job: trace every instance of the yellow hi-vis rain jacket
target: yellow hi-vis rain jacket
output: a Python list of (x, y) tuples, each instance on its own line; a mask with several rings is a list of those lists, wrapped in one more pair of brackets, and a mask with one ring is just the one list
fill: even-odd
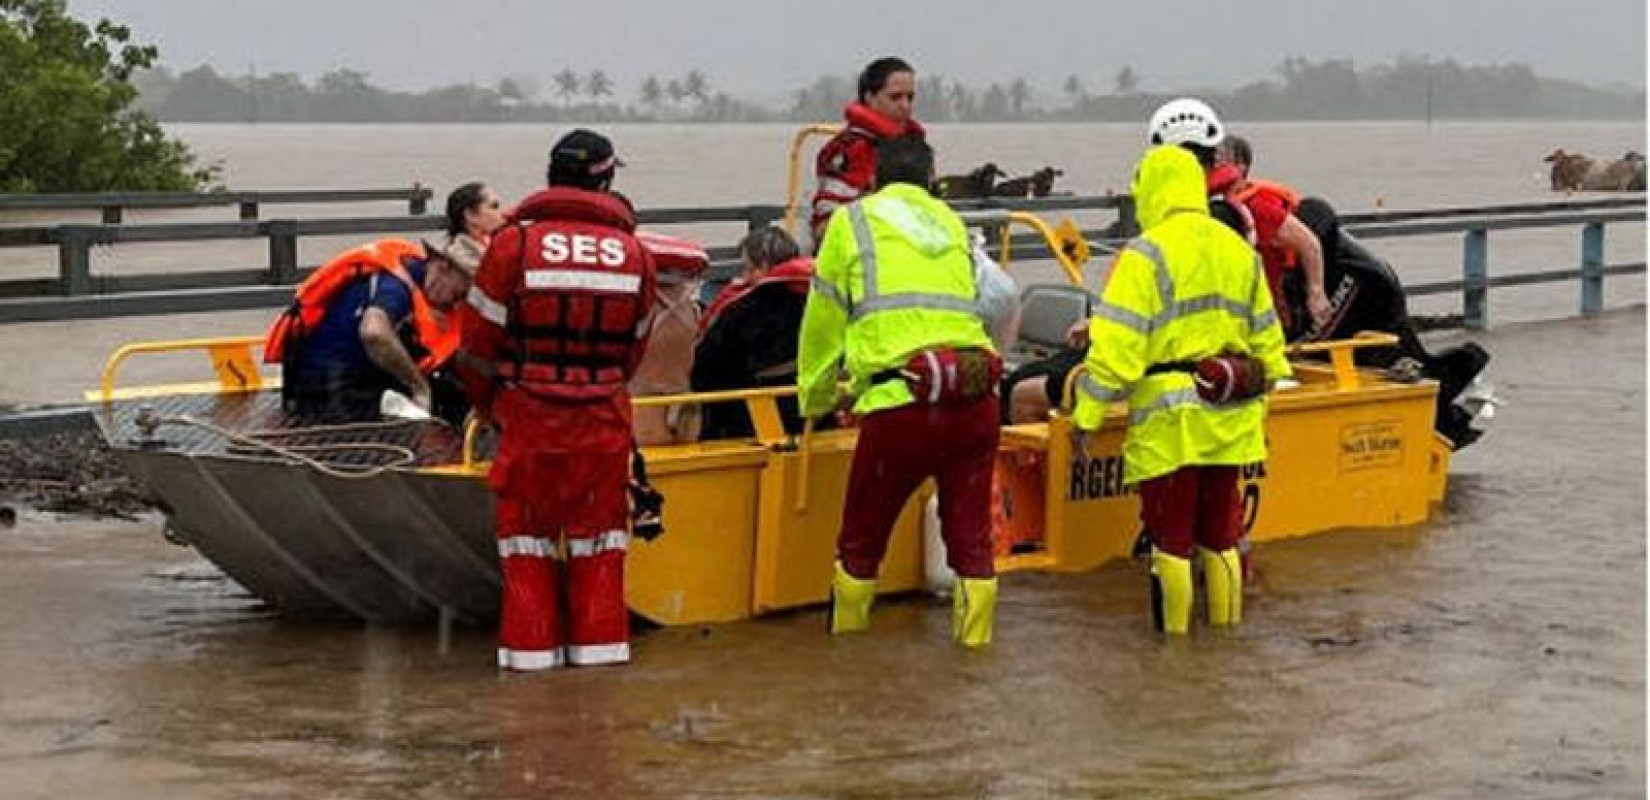
[(1114, 261), (1090, 320), (1090, 345), (1078, 387), (1074, 424), (1086, 431), (1100, 427), (1107, 402), (1128, 400), (1129, 425), (1124, 444), (1125, 482), (1133, 483), (1163, 475), (1188, 465), (1239, 465), (1263, 461), (1267, 455), (1264, 431), (1266, 396), (1216, 407), (1198, 397), (1191, 374), (1179, 371), (1145, 374), (1150, 365), (1172, 362), (1190, 362), (1224, 353), (1246, 353), (1262, 361), (1269, 382), (1292, 374), (1260, 259), (1244, 240), (1209, 215), (1203, 170), (1191, 153), (1174, 145), (1150, 149), (1139, 165), (1133, 190), (1143, 234), (1129, 243)]
[(798, 359), (799, 411), (805, 417), (819, 417), (835, 409), (839, 372), (845, 358), (856, 414), (899, 407), (914, 401), (903, 380), (871, 382), (872, 375), (901, 366), (919, 350), (942, 347), (991, 349), (991, 343), (980, 315), (971, 250), (963, 223), (949, 207), (914, 184), (892, 184), (833, 213), (821, 244), (801, 326)]

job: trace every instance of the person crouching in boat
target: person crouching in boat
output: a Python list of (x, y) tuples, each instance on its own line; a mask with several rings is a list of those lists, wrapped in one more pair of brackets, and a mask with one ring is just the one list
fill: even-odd
[(630, 659), (623, 575), (628, 536), (627, 482), (631, 459), (632, 413), (627, 384), (644, 353), (655, 288), (654, 260), (636, 238), (633, 212), (609, 191), (619, 161), (607, 137), (579, 128), (560, 138), (551, 149), (547, 188), (523, 200), (509, 224), (499, 230), (482, 261), (461, 317), (462, 347), (456, 363), (476, 413), (498, 429), (498, 444), (488, 481), (495, 493), (495, 527), (503, 584), (498, 663), (504, 670), (529, 671), (572, 665), (620, 664)]
[(880, 566), (894, 523), (910, 494), (927, 478), (935, 477), (948, 563), (958, 575), (952, 633), (963, 646), (983, 646), (991, 641), (997, 589), (989, 532), (993, 460), (999, 437), (996, 389), (1002, 370), (979, 308), (975, 267), (966, 228), (954, 212), (929, 192), (935, 176), (933, 151), (918, 137), (898, 137), (877, 145), (876, 192), (832, 214), (816, 263), (816, 272), (804, 311), (798, 354), (799, 410), (810, 419), (831, 414), (838, 406), (839, 370), (845, 365), (861, 428), (848, 480), (832, 585), (831, 632), (842, 633), (867, 630)]
[(276, 320), (266, 339), (265, 362), (282, 364), (282, 404), (291, 413), (328, 422), (377, 420), (386, 390), (400, 391), (426, 412), (436, 406), (431, 377), (445, 366), (458, 346), (458, 330), (444, 315), (462, 300), (469, 287), (477, 255), (449, 243), (447, 247), (396, 239), (385, 239), (345, 251), (317, 269), (297, 287), (293, 304)]
[(1079, 381), (1073, 422), (1080, 437), (1101, 427), (1109, 403), (1127, 400), (1130, 416), (1123, 449), (1126, 483), (1139, 485), (1142, 523), (1151, 540), (1153, 616), (1158, 629), (1175, 635), (1188, 632), (1193, 594), (1191, 557), (1201, 552), (1210, 624), (1231, 625), (1241, 621), (1242, 575), (1237, 544), (1242, 531), (1239, 486), (1239, 467), (1266, 459), (1266, 393), (1274, 382), (1291, 374), (1265, 276), (1253, 250), (1240, 237), (1210, 217), (1203, 171), (1194, 155), (1177, 146), (1157, 146), (1146, 153), (1137, 169), (1133, 190), (1143, 234), (1129, 242), (1114, 261), (1098, 302), (1091, 310), (1088, 351)]
[[(712, 301), (701, 320), (691, 376), (692, 391), (700, 392), (795, 384), (799, 332), (814, 265), (813, 259), (802, 256), (795, 240), (779, 226), (766, 226), (751, 231), (738, 245), (745, 270)], [(743, 402), (706, 404), (700, 437), (707, 440), (753, 436), (754, 428)], [(802, 429), (795, 398), (785, 397), (777, 401), (785, 430), (795, 433)]]
[(844, 108), (845, 127), (821, 148), (816, 157), (816, 190), (811, 203), (810, 228), (815, 251), (821, 246), (826, 225), (836, 209), (853, 201), (874, 187), (877, 143), (898, 136), (925, 137), (925, 128), (911, 115), (917, 85), (912, 65), (897, 57), (885, 57), (872, 62), (863, 69), (857, 80), (857, 99)]
[[(1296, 214), (1301, 204), (1301, 196), (1289, 187), (1279, 183), (1253, 178), (1250, 173), (1253, 160), (1252, 147), (1246, 139), (1232, 134), (1218, 146), (1217, 169), (1210, 173), (1210, 191), (1224, 194), (1245, 208), (1254, 224), (1254, 245), (1262, 257), (1274, 303), (1288, 340), (1292, 341), (1312, 331), (1326, 330), (1330, 323), (1333, 309), (1325, 289), (1325, 263), (1322, 244), (1314, 233)], [(1286, 282), (1292, 286), (1304, 284), (1303, 314), (1298, 314), (1285, 291)]]

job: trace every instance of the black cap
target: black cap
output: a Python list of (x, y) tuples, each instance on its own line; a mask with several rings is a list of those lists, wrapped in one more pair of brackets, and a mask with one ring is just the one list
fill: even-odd
[(549, 170), (553, 174), (564, 174), (572, 176), (598, 176), (610, 173), (617, 167), (624, 165), (623, 161), (616, 157), (611, 141), (603, 135), (587, 129), (576, 129), (562, 136), (551, 148)]

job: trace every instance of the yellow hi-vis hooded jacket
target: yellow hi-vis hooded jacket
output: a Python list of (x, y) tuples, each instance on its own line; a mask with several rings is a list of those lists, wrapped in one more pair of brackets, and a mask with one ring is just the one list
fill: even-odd
[(919, 350), (942, 347), (991, 349), (991, 343), (980, 314), (971, 250), (964, 224), (948, 206), (914, 184), (892, 184), (833, 213), (821, 244), (800, 330), (798, 361), (799, 410), (804, 417), (817, 417), (834, 410), (840, 368), (845, 358), (857, 414), (899, 407), (914, 401), (904, 381), (893, 380), (872, 384), (871, 377), (879, 372), (900, 367)]
[(1090, 321), (1090, 344), (1078, 390), (1074, 423), (1085, 431), (1100, 427), (1107, 402), (1128, 400), (1129, 425), (1124, 444), (1125, 482), (1133, 483), (1163, 475), (1188, 465), (1239, 465), (1262, 461), (1266, 456), (1265, 428), (1266, 396), (1219, 407), (1206, 404), (1196, 393), (1192, 376), (1180, 370), (1146, 375), (1149, 366), (1170, 362), (1190, 362), (1224, 353), (1246, 353), (1262, 361), (1269, 382), (1291, 374), (1260, 259), (1243, 239), (1209, 215), (1203, 170), (1191, 153), (1174, 145), (1150, 149), (1139, 165), (1133, 189), (1144, 234), (1129, 243), (1113, 263)]

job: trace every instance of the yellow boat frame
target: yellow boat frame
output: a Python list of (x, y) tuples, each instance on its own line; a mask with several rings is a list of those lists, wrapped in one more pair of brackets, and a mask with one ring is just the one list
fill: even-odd
[[(754, 422), (754, 438), (644, 448), (654, 485), (666, 496), (664, 537), (631, 543), (626, 596), (633, 610), (665, 625), (728, 621), (825, 601), (856, 430), (832, 430), (793, 436), (784, 431), (776, 401), (795, 388), (763, 389), (634, 398), (638, 407), (724, 401), (744, 402)], [(1327, 354), (1329, 362), (1296, 360), (1298, 386), (1274, 392), (1268, 424), (1269, 459), (1243, 471), (1246, 524), (1254, 541), (1266, 541), (1346, 528), (1377, 528), (1420, 524), (1445, 491), (1451, 448), (1433, 429), (1435, 382), (1401, 383), (1352, 363), (1355, 348), (1392, 345), (1389, 335), (1296, 346), (1293, 355)], [(1055, 412), (1044, 422), (1004, 427), (994, 500), (999, 570), (1083, 571), (1128, 554), (1138, 530), (1138, 498), (1122, 481), (1121, 446), (1128, 414), (1120, 403), (1109, 411), (1102, 429), (1089, 437), (1087, 454), (1073, 452), (1071, 420)], [(261, 374), (252, 355), (262, 336), (130, 344), (111, 356), (92, 401), (195, 392), (267, 391), (279, 381)], [(202, 349), (212, 357), (218, 383), (117, 389), (116, 371), (132, 355)], [(896, 525), (878, 585), (886, 593), (925, 587), (924, 508), (932, 490), (924, 487), (909, 503)], [(427, 477), (482, 483), (489, 465), (474, 458), (472, 424), (460, 462), (415, 470)], [(1030, 214), (997, 212), (1003, 224), (1024, 224), (1044, 235), (1072, 282), (1080, 282), (1080, 267), (1061, 252), (1049, 227)]]

